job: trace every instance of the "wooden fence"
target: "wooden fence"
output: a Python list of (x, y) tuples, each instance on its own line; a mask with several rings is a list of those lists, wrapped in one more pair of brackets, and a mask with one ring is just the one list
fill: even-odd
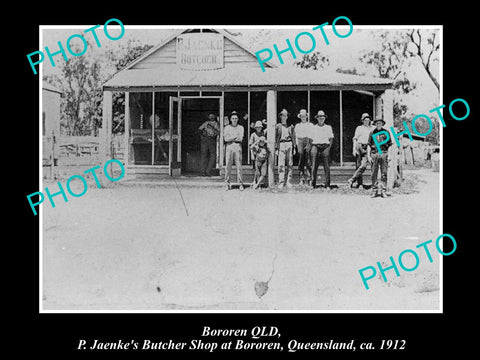
[[(52, 136), (43, 136), (43, 166), (51, 166), (53, 160), (55, 166), (84, 165), (98, 165), (100, 160), (99, 147), (99, 138), (91, 136), (73, 136), (56, 138)], [(124, 139), (123, 134), (112, 136), (113, 157), (122, 161), (124, 158)]]

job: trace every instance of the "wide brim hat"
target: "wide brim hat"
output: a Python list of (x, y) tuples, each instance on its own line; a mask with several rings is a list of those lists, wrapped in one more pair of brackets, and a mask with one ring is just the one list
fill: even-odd
[(317, 114), (318, 115), (313, 116), (317, 119), (322, 116), (326, 118), (328, 117), (323, 110), (319, 110)]
[(371, 116), (367, 113), (363, 113), (361, 116), (361, 120), (359, 121), (363, 122), (364, 119), (369, 118), (371, 121)]
[(262, 121), (259, 120), (255, 122), (254, 128), (261, 127), (259, 128), (263, 128), (263, 124)]
[(309, 114), (308, 113), (305, 109), (301, 109), (299, 113), (297, 115), (298, 118), (300, 118), (300, 115), (305, 115), (308, 119)]
[(382, 125), (384, 125), (387, 123), (382, 119), (375, 119), (373, 122), (374, 125), (376, 125), (376, 123), (380, 121), (381, 123), (382, 121)]

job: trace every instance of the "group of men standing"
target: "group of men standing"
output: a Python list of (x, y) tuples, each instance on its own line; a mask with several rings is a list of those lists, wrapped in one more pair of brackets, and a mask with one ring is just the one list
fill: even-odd
[[(330, 152), (334, 138), (332, 127), (325, 123), (328, 117), (323, 110), (319, 110), (315, 116), (317, 125), (309, 121), (309, 114), (303, 108), (296, 116), (301, 120), (294, 126), (287, 123), (289, 112), (284, 109), (278, 114), (280, 121), (275, 128), (275, 152), (278, 156), (278, 188), (292, 188), (293, 162), (294, 155), (298, 152), (298, 166), (300, 178), (299, 184), (315, 188), (319, 166), (322, 161), (325, 177), (324, 187), (330, 190)], [(383, 197), (390, 194), (386, 193), (387, 170), (387, 155), (388, 147), (392, 144), (390, 140), (380, 146), (380, 155), (372, 136), (384, 129), (385, 122), (381, 119), (375, 120), (372, 127), (370, 115), (364, 112), (361, 117), (362, 124), (356, 128), (353, 140), (353, 154), (356, 159), (356, 170), (353, 176), (347, 181), (347, 186), (353, 187), (356, 182), (357, 187), (363, 186), (362, 175), (368, 165), (372, 163), (372, 180), (373, 186), (372, 197), (379, 195)], [(244, 189), (242, 170), (242, 143), (244, 136), (244, 129), (242, 125), (238, 124), (239, 118), (237, 111), (233, 111), (229, 116), (230, 124), (225, 126), (223, 134), (224, 138), (226, 162), (225, 181), (227, 190), (231, 189), (231, 173), (233, 164), (235, 163), (240, 191)], [(265, 177), (269, 152), (266, 142), (265, 132), (261, 121), (257, 121), (254, 126), (256, 130), (249, 139), (249, 146), (252, 156), (255, 172), (253, 187), (257, 188)], [(200, 126), (201, 136), (202, 166), (205, 175), (210, 176), (215, 162), (216, 137), (220, 134), (219, 127), (214, 114), (210, 114), (209, 119)], [(377, 178), (379, 168), (381, 172), (381, 183), (379, 187)], [(378, 142), (382, 144), (385, 134), (378, 135)]]

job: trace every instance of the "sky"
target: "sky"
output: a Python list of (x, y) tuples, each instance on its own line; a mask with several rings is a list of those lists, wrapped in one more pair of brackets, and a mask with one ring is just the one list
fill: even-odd
[[(331, 28), (324, 28), (330, 44), (326, 45), (321, 36), (319, 30), (311, 30), (315, 25), (304, 25), (298, 26), (274, 27), (270, 26), (256, 27), (249, 26), (241, 27), (221, 27), (234, 34), (238, 41), (254, 52), (266, 48), (273, 49), (273, 44), (277, 44), (279, 49), (286, 48), (286, 38), (293, 44), (296, 36), (301, 32), (306, 31), (314, 35), (317, 41), (314, 51), (319, 51), (330, 59), (330, 70), (356, 68), (361, 73), (373, 76), (378, 76), (375, 70), (363, 64), (358, 60), (361, 54), (373, 49), (378, 49), (381, 45), (373, 38), (373, 33), (385, 30), (386, 27), (355, 27), (351, 35), (345, 38), (340, 38), (334, 35)], [(418, 58), (411, 58), (405, 64), (408, 77), (418, 83), (417, 89), (402, 99), (408, 104), (411, 114), (426, 113), (440, 103), (438, 91), (422, 66)], [(124, 42), (131, 40), (136, 41), (141, 45), (145, 44), (156, 45), (175, 32), (179, 31), (179, 28), (159, 28), (147, 29), (126, 25), (124, 36), (115, 42), (106, 37), (101, 27), (96, 30), (101, 47), (96, 46), (91, 33), (85, 36), (93, 43), (87, 50), (94, 56), (104, 56), (106, 51), (117, 48)], [(71, 27), (52, 26), (44, 27), (42, 32), (43, 48), (47, 45), (52, 52), (58, 50), (57, 42), (61, 41), (64, 46), (68, 37), (74, 34), (78, 34), (92, 26), (90, 25)], [(62, 56), (58, 55), (57, 67), (52, 67), (46, 58), (42, 67), (43, 76), (58, 73), (63, 61)], [(273, 62), (279, 66), (293, 66), (294, 59), (286, 52), (283, 65), (274, 57)], [(312, 46), (307, 37), (302, 35), (300, 45), (306, 49)], [(120, 34), (120, 29), (109, 25), (108, 29), (110, 34), (114, 37)], [(337, 26), (338, 32), (345, 35), (348, 31), (348, 27)], [(439, 80), (439, 67), (437, 61), (433, 70)], [(410, 29), (397, 27), (395, 30), (406, 31)], [(80, 43), (80, 39), (73, 39), (72, 44), (76, 42)], [(299, 52), (296, 60), (300, 58)]]

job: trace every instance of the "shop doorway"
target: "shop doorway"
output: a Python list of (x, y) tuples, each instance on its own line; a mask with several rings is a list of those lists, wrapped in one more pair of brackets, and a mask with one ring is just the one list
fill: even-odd
[[(218, 120), (220, 117), (220, 97), (181, 97), (182, 101), (181, 112), (181, 131), (182, 135), (181, 140), (181, 164), (182, 174), (187, 175), (198, 175), (202, 174), (201, 143), (200, 131), (197, 129), (207, 120), (210, 113), (214, 113)], [(218, 174), (219, 152), (219, 135), (217, 141), (215, 167), (213, 174)]]

